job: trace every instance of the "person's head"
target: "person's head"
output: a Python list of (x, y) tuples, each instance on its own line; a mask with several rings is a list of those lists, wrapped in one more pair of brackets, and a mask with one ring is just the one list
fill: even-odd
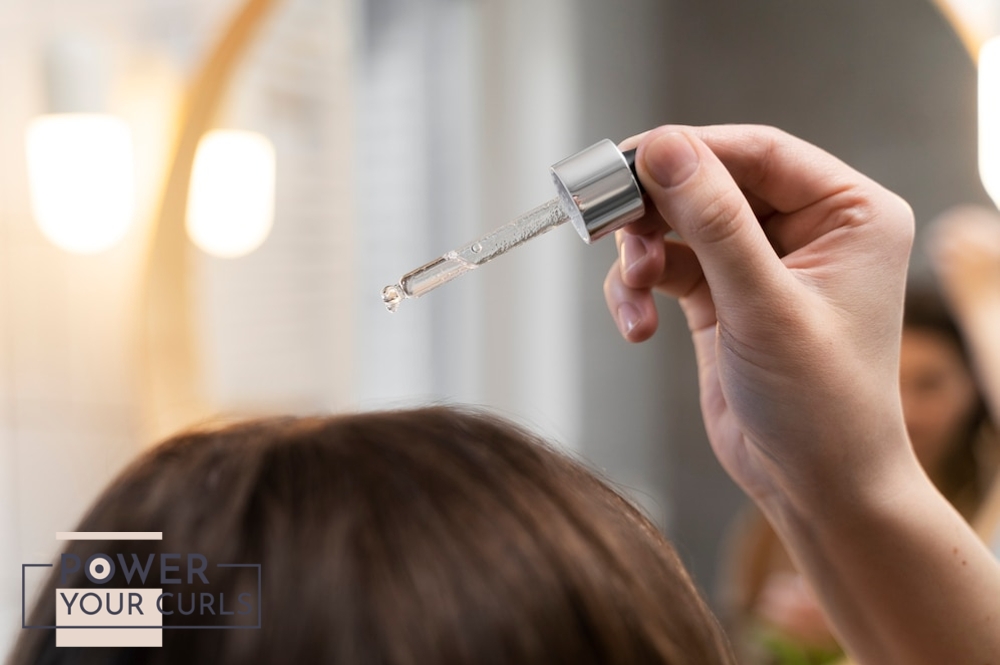
[[(230, 611), (247, 608), (249, 616), (163, 616), (164, 625), (254, 625), (256, 568), (218, 568), (223, 563), (261, 564), (260, 630), (164, 630), (162, 649), (56, 649), (53, 630), (25, 630), (12, 662), (245, 663), (329, 662), (344, 665), (532, 664), (553, 663), (708, 664), (732, 662), (725, 638), (669, 544), (639, 511), (590, 472), (509, 423), (484, 414), (446, 407), (323, 418), (287, 418), (256, 421), (179, 435), (147, 453), (110, 486), (78, 527), (80, 531), (162, 531), (163, 542), (127, 543), (76, 541), (67, 550), (85, 562), (94, 552), (138, 553), (142, 563), (150, 553), (182, 553), (178, 578), (185, 578), (185, 553), (203, 554), (209, 583), (175, 587), (172, 602), (206, 590), (217, 603), (223, 594)], [(31, 625), (53, 625), (57, 588), (94, 587), (80, 572), (61, 582), (53, 572), (31, 617)], [(113, 588), (127, 586), (119, 570)]]
[(904, 413), (908, 432), (918, 458), (931, 477), (946, 487), (941, 488), (946, 494), (972, 482), (976, 473), (975, 447), (977, 435), (988, 421), (987, 410), (980, 394), (960, 332), (937, 291), (927, 286), (911, 286), (906, 297), (900, 364), (900, 381)]

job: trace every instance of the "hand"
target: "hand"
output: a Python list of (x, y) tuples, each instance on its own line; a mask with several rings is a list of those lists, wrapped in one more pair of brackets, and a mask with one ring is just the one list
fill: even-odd
[[(816, 147), (769, 127), (720, 126), (703, 128), (663, 127), (626, 141), (627, 147), (637, 146), (637, 169), (653, 208), (643, 219), (618, 232), (620, 257), (607, 276), (604, 288), (608, 305), (626, 339), (637, 343), (653, 336), (659, 320), (653, 290), (678, 298), (691, 331), (699, 366), (701, 405), (711, 445), (724, 468), (766, 510), (771, 499), (808, 501), (822, 510), (824, 501), (883, 486), (889, 472), (898, 469), (900, 456), (913, 460), (903, 424), (898, 385), (899, 342), (905, 277), (913, 233), (913, 215), (906, 202)], [(664, 236), (673, 229), (678, 238)]]
[(945, 294), (959, 319), (964, 320), (982, 307), (1000, 308), (1000, 214), (993, 210), (971, 206), (962, 206), (948, 211), (933, 223), (926, 247)]

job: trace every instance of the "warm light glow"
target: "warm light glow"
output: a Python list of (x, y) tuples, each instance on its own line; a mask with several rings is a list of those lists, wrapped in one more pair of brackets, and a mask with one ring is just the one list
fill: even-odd
[(135, 200), (134, 156), (130, 129), (124, 121), (112, 116), (97, 114), (59, 114), (37, 117), (28, 127), (26, 139), (29, 185), (33, 214), (44, 235), (57, 246), (70, 252), (88, 254), (109, 249), (124, 237), (134, 216)]
[(980, 175), (987, 191), (1000, 208), (1000, 35), (986, 42), (980, 53), (979, 66), (979, 159)]
[(213, 130), (201, 139), (193, 167), (187, 214), (187, 230), (192, 241), (205, 252), (219, 257), (230, 258), (246, 255), (258, 248), (267, 237), (273, 224), (275, 183), (275, 153), (271, 142), (264, 136), (251, 132), (227, 130)]
[(950, 23), (968, 50), (972, 59), (976, 58), (984, 42), (990, 37), (1000, 31), (1000, 0), (934, 0), (944, 16)]

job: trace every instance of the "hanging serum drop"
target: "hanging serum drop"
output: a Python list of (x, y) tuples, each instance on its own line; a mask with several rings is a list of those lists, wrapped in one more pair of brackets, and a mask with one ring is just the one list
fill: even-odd
[(634, 172), (635, 151), (621, 152), (611, 140), (604, 140), (552, 166), (551, 170), (558, 196), (477, 240), (406, 274), (397, 283), (384, 288), (381, 295), (386, 308), (394, 313), (404, 299), (416, 298), (487, 262), (567, 221), (571, 221), (581, 238), (588, 244), (645, 215), (642, 189)]

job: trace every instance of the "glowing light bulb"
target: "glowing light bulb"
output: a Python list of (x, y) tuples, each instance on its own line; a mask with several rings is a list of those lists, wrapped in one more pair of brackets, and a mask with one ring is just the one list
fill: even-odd
[(985, 188), (996, 204), (1000, 208), (1000, 35), (985, 43), (980, 52), (979, 63), (979, 165), (980, 175)]
[(122, 119), (102, 114), (56, 114), (38, 117), (31, 122), (26, 133), (27, 162), (31, 203), (33, 214), (43, 234), (58, 247), (74, 253), (91, 254), (109, 249), (124, 237), (134, 217), (135, 197), (134, 155), (130, 129)]
[(218, 257), (233, 258), (249, 254), (263, 243), (273, 226), (276, 164), (274, 147), (266, 137), (252, 132), (229, 130), (212, 130), (201, 139), (195, 157), (190, 186), (186, 224), (189, 237), (203, 251)]

